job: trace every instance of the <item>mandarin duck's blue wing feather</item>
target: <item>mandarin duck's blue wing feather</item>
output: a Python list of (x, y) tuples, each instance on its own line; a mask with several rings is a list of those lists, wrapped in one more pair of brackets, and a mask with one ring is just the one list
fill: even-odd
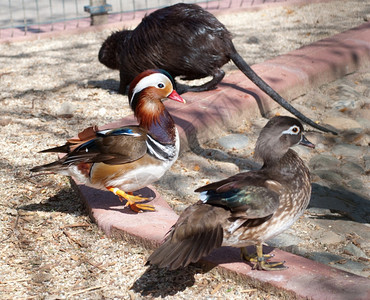
[(123, 127), (114, 129), (100, 130), (96, 132), (96, 135), (99, 136), (103, 137), (112, 136), (127, 136), (138, 137), (142, 135), (143, 133), (138, 130), (138, 127), (130, 126), (126, 127)]

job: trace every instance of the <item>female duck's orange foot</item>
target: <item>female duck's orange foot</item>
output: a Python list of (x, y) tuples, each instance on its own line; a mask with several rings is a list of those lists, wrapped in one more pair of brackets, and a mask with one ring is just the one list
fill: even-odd
[(138, 196), (136, 196), (131, 193), (127, 193), (117, 188), (111, 187), (107, 187), (108, 190), (112, 192), (116, 195), (119, 196), (120, 200), (125, 199), (127, 202), (125, 206), (129, 206), (132, 211), (136, 212), (151, 211), (155, 211), (155, 209), (153, 205), (145, 204), (140, 204), (136, 202), (141, 202), (145, 201), (152, 200), (152, 198), (146, 198)]

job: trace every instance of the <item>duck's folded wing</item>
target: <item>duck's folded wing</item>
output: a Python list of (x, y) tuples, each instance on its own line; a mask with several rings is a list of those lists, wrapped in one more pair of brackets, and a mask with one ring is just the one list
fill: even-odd
[(276, 181), (267, 179), (260, 175), (252, 172), (248, 172), (244, 173), (241, 173), (224, 180), (197, 189), (196, 192), (201, 192), (200, 198), (204, 203), (221, 206), (231, 210), (233, 216), (248, 219), (255, 219), (268, 217), (274, 213), (278, 207), (279, 203), (279, 195), (282, 188), (281, 184)]
[(91, 163), (102, 162), (108, 164), (122, 164), (134, 161), (142, 157), (147, 151), (146, 138), (147, 140), (147, 133), (145, 130), (135, 126), (129, 126), (110, 130), (99, 131), (95, 133), (97, 137), (81, 144), (68, 154), (63, 164), (75, 164), (80, 162)]

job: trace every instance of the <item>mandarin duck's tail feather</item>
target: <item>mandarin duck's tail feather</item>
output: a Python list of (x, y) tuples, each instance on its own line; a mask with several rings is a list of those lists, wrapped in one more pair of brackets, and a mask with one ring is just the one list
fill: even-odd
[(66, 169), (68, 168), (67, 164), (64, 168), (63, 164), (63, 160), (58, 160), (58, 161), (34, 167), (29, 171), (33, 172), (50, 171), (52, 172), (59, 173), (61, 169)]
[(69, 142), (64, 145), (55, 147), (47, 149), (38, 152), (41, 153), (70, 153), (71, 151)]
[(77, 138), (72, 138), (67, 141), (64, 145), (51, 148), (40, 151), (39, 153), (69, 153), (71, 152), (80, 145), (93, 139), (96, 138), (97, 133), (98, 131), (98, 127), (96, 126), (92, 126), (85, 129), (81, 132), (79, 133)]

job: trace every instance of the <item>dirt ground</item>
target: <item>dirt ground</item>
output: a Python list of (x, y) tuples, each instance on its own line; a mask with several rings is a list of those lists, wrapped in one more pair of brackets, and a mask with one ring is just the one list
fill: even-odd
[[(1, 103), (0, 178), (0, 299), (112, 299), (150, 299), (160, 297), (168, 299), (246, 299), (281, 299), (278, 294), (267, 292), (222, 276), (215, 271), (205, 272), (193, 266), (183, 270), (172, 272), (153, 269), (148, 271), (145, 263), (149, 253), (140, 247), (117, 240), (108, 239), (90, 220), (76, 192), (72, 190), (68, 178), (56, 175), (34, 176), (28, 170), (33, 166), (51, 161), (55, 157), (36, 153), (41, 150), (61, 143), (92, 124), (102, 125), (131, 114), (126, 97), (110, 92), (118, 89), (118, 72), (110, 70), (98, 62), (97, 55), (100, 45), (109, 34), (109, 29), (102, 32), (10, 44), (0, 44), (0, 99)], [(368, 18), (370, 11), (368, 1), (357, 1), (353, 0), (311, 4), (303, 6), (284, 6), (264, 9), (256, 12), (241, 12), (218, 17), (235, 36), (234, 42), (238, 50), (248, 63), (253, 64), (287, 52), (318, 40), (360, 25)], [(171, 172), (182, 172), (187, 157), (184, 153)], [(168, 177), (155, 186), (164, 194)], [(172, 203), (180, 212), (182, 198), (172, 198)], [(224, 175), (239, 171), (231, 164), (228, 169), (223, 169)], [(236, 68), (230, 64), (224, 67), (227, 72)]]

